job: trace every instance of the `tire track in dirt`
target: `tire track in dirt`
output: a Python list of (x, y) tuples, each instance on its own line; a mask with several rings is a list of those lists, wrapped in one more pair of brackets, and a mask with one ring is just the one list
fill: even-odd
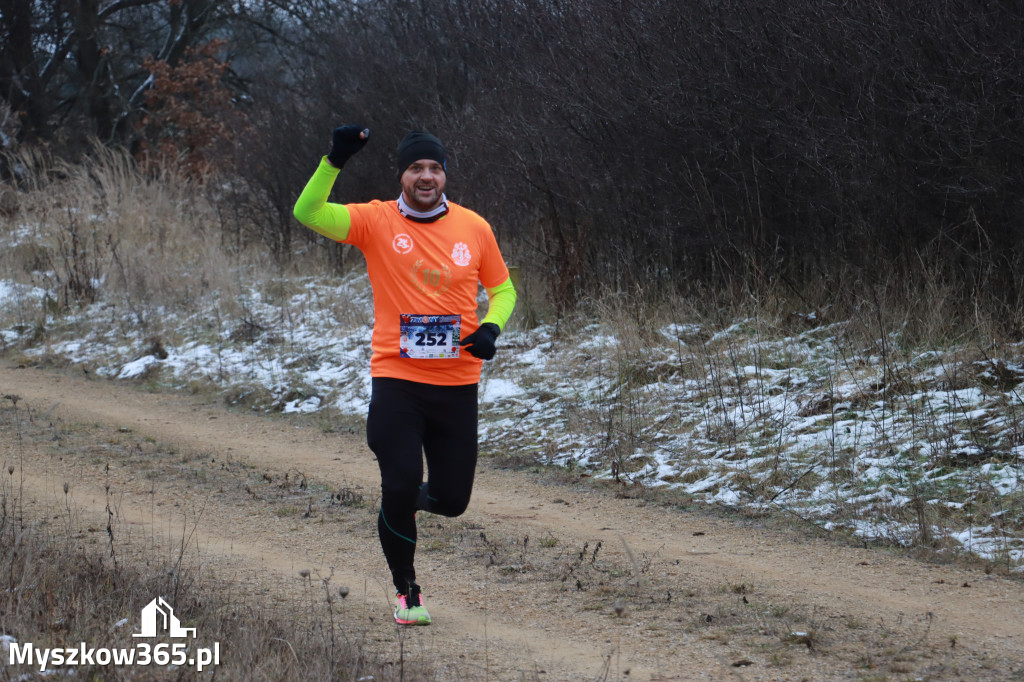
[[(933, 641), (955, 641), (961, 656), (1024, 661), (1024, 613), (1020, 583), (975, 571), (913, 561), (880, 551), (842, 547), (822, 541), (797, 541), (762, 528), (741, 527), (706, 515), (684, 514), (597, 492), (545, 485), (529, 475), (481, 469), (467, 518), (488, 531), (539, 537), (553, 532), (579, 543), (602, 539), (607, 552), (623, 554), (620, 535), (635, 555), (658, 556), (660, 565), (674, 566), (679, 585), (750, 585), (776, 602), (799, 605), (828, 618), (892, 624), (918, 623)], [(440, 597), (429, 601), (436, 625), (408, 634), (426, 650), (445, 656), (488, 657), (484, 670), (490, 679), (520, 679), (524, 671), (545, 670), (540, 679), (593, 679), (601, 675), (603, 662), (615, 661), (614, 671), (630, 671), (628, 679), (748, 679), (720, 643), (687, 633), (653, 636), (639, 628), (608, 625), (592, 615), (514, 605), (517, 617), (499, 617), (487, 602), (502, 597), (484, 567), (473, 565), (441, 571), (429, 555), (417, 562)], [(379, 481), (375, 462), (359, 436), (326, 435), (312, 428), (297, 428), (286, 420), (234, 413), (184, 396), (142, 393), (127, 386), (36, 370), (0, 368), (0, 395), (15, 393), (41, 411), (53, 407), (65, 419), (126, 428), (164, 442), (274, 470), (292, 467), (320, 480), (377, 489)], [(284, 580), (304, 564), (336, 567), (336, 579), (355, 586), (371, 584), (351, 607), (364, 622), (377, 617), (371, 635), (385, 643), (396, 641), (394, 628), (381, 625), (388, 615), (384, 565), (371, 528), (347, 545), (344, 539), (260, 537), (267, 531), (234, 518), (218, 526), (221, 515), (207, 509), (198, 527), (206, 555), (220, 554), (253, 571), (263, 569)], [(173, 500), (164, 499), (158, 519), (152, 495), (121, 502), (120, 512), (130, 524), (172, 527)], [(61, 472), (33, 477), (32, 487), (41, 502), (63, 505)], [(781, 674), (828, 680), (828, 661), (807, 659), (781, 669)], [(79, 490), (75, 501), (96, 512), (102, 490)]]

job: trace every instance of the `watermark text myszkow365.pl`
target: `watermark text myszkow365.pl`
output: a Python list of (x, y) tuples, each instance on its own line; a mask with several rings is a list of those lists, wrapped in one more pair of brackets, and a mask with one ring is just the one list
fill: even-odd
[[(7, 643), (9, 665), (37, 665), (41, 672), (57, 667), (100, 666), (159, 666), (194, 667), (198, 673), (210, 666), (220, 665), (220, 642), (214, 642), (212, 647), (195, 647), (186, 642), (141, 642), (131, 647), (91, 647), (84, 642), (75, 647), (37, 647), (32, 643)], [(142, 609), (141, 631), (133, 634), (133, 638), (153, 638), (165, 633), (172, 639), (195, 637), (196, 629), (182, 627), (171, 606), (159, 596)]]
[(197, 672), (202, 672), (207, 666), (219, 664), (220, 652), (219, 642), (214, 642), (213, 647), (189, 649), (186, 643), (161, 643), (154, 645), (144, 642), (133, 647), (119, 648), (90, 647), (83, 643), (76, 647), (50, 648), (37, 648), (31, 643), (9, 645), (9, 665), (30, 664), (38, 665), (41, 672), (49, 668), (99, 665), (130, 666), (194, 666)]

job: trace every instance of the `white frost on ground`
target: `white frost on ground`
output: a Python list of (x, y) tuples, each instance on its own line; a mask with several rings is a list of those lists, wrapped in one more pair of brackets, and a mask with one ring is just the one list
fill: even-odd
[[(842, 341), (843, 324), (823, 325), (786, 338), (761, 338), (754, 320), (741, 320), (720, 331), (689, 324), (667, 324), (646, 347), (638, 339), (619, 339), (598, 323), (562, 336), (549, 326), (503, 332), (498, 358), (486, 364), (481, 383), (481, 449), (508, 453), (638, 485), (675, 487), (700, 501), (733, 506), (786, 509), (826, 529), (843, 528), (867, 537), (905, 544), (927, 534), (985, 558), (1024, 565), (1024, 541), (1016, 530), (1023, 524), (1024, 403), (1016, 388), (1024, 367), (1011, 359), (964, 363), (954, 360), (954, 351), (929, 351), (899, 365), (869, 349), (855, 353)], [(0, 279), (0, 344), (18, 347), (28, 357), (60, 357), (108, 378), (184, 386), (199, 381), (258, 408), (300, 414), (327, 410), (362, 418), (368, 406), (372, 304), (364, 276), (341, 281), (302, 280), (288, 299), (273, 301), (255, 289), (245, 294), (246, 320), (228, 319), (215, 308), (188, 316), (161, 309), (160, 352), (152, 346), (153, 330), (139, 331), (128, 313), (102, 303), (57, 317), (46, 312), (42, 342), (32, 324), (51, 292)], [(994, 495), (1006, 501), (1006, 507), (988, 516), (976, 515), (971, 527), (921, 526), (920, 505), (936, 511), (926, 518), (943, 519), (942, 509), (962, 510)], [(897, 383), (912, 390), (890, 390)]]

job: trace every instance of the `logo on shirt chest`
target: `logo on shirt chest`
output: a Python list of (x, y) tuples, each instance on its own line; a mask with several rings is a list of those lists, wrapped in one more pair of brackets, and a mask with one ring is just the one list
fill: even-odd
[(470, 264), (472, 257), (468, 245), (463, 242), (459, 242), (454, 245), (451, 256), (456, 265), (464, 267)]
[(403, 233), (395, 236), (392, 243), (394, 250), (398, 253), (404, 255), (410, 253), (414, 246), (413, 239), (408, 235)]

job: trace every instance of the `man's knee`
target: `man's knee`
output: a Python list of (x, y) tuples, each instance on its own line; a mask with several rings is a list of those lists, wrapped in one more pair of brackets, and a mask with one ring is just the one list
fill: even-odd
[(448, 517), (457, 517), (463, 514), (467, 510), (470, 499), (468, 495), (460, 495), (456, 496), (448, 495), (444, 495), (437, 499), (430, 497), (430, 512)]
[(383, 483), (381, 487), (382, 497), (389, 500), (399, 500), (406, 501), (410, 504), (415, 504), (419, 494), (419, 483), (411, 479), (404, 481), (394, 481)]

